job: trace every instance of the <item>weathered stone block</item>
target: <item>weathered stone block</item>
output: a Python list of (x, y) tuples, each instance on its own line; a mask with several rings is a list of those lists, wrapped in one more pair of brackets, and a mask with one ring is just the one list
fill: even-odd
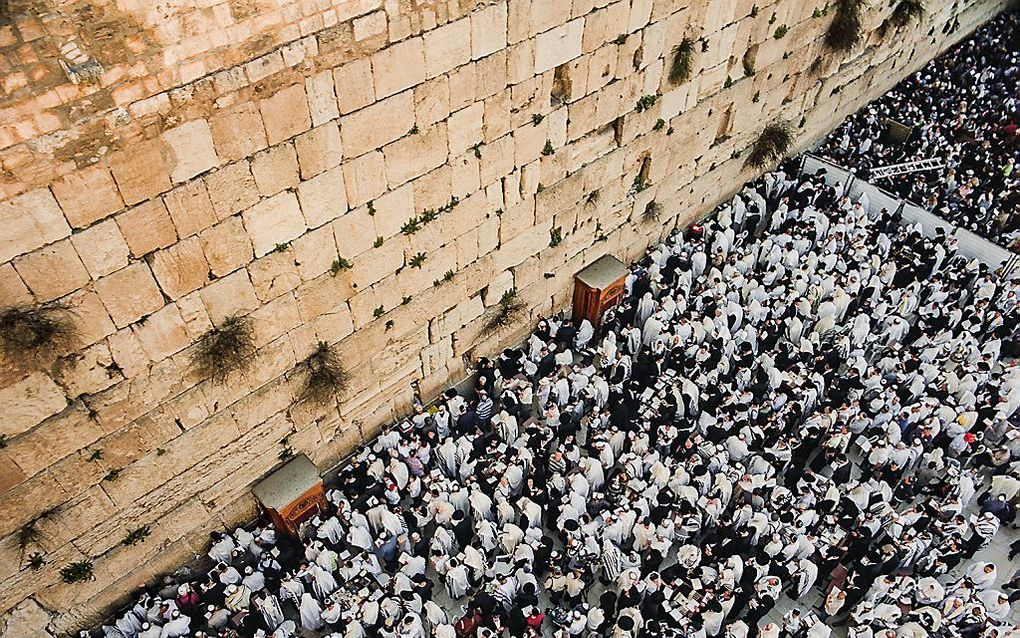
[(234, 161), (250, 155), (266, 147), (266, 135), (261, 115), (256, 104), (249, 102), (243, 102), (231, 110), (210, 117), (210, 127), (217, 155), (225, 161)]
[(253, 250), (251, 241), (245, 230), (240, 216), (235, 216), (202, 232), (200, 236), (205, 257), (211, 273), (218, 278), (248, 263), (253, 258)]
[(477, 60), (493, 53), (505, 47), (507, 43), (507, 7), (505, 1), (471, 12), (471, 37), (472, 59)]
[(277, 246), (291, 241), (301, 235), (307, 229), (296, 195), (291, 192), (284, 192), (263, 201), (242, 213), (245, 227), (252, 241), (256, 256), (260, 257), (274, 251)]
[(218, 165), (219, 161), (215, 151), (210, 127), (205, 119), (191, 121), (163, 133), (162, 138), (169, 150), (167, 161), (173, 183), (183, 182)]
[(83, 286), (89, 281), (90, 277), (70, 240), (64, 239), (17, 258), (13, 263), (18, 273), (24, 282), (32, 291), (39, 301), (47, 302), (67, 294)]
[(535, 68), (535, 73), (542, 73), (581, 55), (584, 26), (584, 18), (578, 18), (547, 32), (539, 34), (536, 39)]
[(0, 299), (4, 299), (7, 304), (14, 305), (31, 304), (34, 300), (29, 290), (10, 262), (0, 265)]
[(248, 161), (243, 160), (224, 167), (207, 175), (205, 179), (208, 189), (208, 194), (217, 219), (225, 219), (230, 216), (252, 206), (259, 201), (259, 194)]
[(338, 166), (300, 184), (298, 189), (301, 211), (308, 228), (316, 228), (342, 215), (348, 209), (342, 169)]
[(406, 136), (384, 147), (386, 174), (390, 188), (395, 188), (445, 163), (448, 157), (447, 124), (439, 123), (416, 134)]
[(217, 217), (203, 179), (195, 179), (177, 187), (163, 196), (163, 200), (170, 215), (178, 236), (182, 238), (192, 235), (216, 223)]
[(4, 419), (0, 421), (0, 434), (9, 437), (16, 436), (34, 427), (45, 419), (63, 410), (68, 404), (63, 392), (50, 377), (40, 372), (35, 372), (21, 380), (0, 390), (0, 404), (5, 406)]
[(419, 127), (427, 127), (448, 117), (449, 113), (449, 78), (444, 75), (419, 85), (414, 89), (415, 117), (416, 122)]
[(289, 143), (276, 146), (255, 155), (251, 161), (251, 170), (260, 194), (265, 197), (274, 195), (285, 189), (293, 188), (299, 183), (299, 167), (296, 153), (294, 147)]
[(369, 105), (376, 101), (370, 58), (360, 58), (334, 70), (335, 89), (341, 114), (346, 115)]
[(372, 72), (376, 99), (381, 100), (425, 81), (425, 55), (422, 37), (417, 37), (401, 41), (383, 49), (371, 56)]
[(160, 138), (132, 144), (129, 150), (121, 151), (110, 158), (109, 165), (125, 204), (130, 205), (144, 201), (171, 188), (170, 170), (164, 157), (169, 151)]
[(273, 146), (309, 129), (311, 125), (311, 120), (304, 85), (296, 84), (279, 91), (271, 97), (261, 100), (260, 109), (266, 132), (268, 144)]
[(210, 318), (213, 323), (218, 325), (226, 318), (235, 314), (243, 314), (258, 307), (259, 303), (253, 286), (247, 272), (242, 269), (216, 281), (204, 288), (199, 293), (205, 305)]
[(343, 165), (343, 172), (349, 206), (358, 206), (374, 199), (386, 191), (387, 185), (386, 179), (384, 157), (382, 151), (372, 151), (350, 161)]
[(207, 282), (210, 268), (203, 253), (201, 240), (197, 237), (191, 237), (153, 254), (151, 262), (152, 271), (164, 293), (172, 299), (177, 299), (199, 288)]
[(143, 263), (137, 262), (96, 281), (95, 288), (114, 323), (118, 328), (128, 325), (163, 306), (163, 298), (149, 268)]
[(72, 173), (53, 183), (51, 187), (67, 219), (74, 228), (82, 228), (123, 208), (123, 203), (109, 168), (96, 166)]
[(332, 71), (326, 70), (306, 78), (305, 83), (309, 106), (312, 125), (319, 126), (331, 120), (338, 118), (340, 114), (334, 87), (334, 77)]
[(139, 341), (145, 353), (151, 361), (158, 362), (178, 352), (192, 342), (185, 328), (185, 324), (176, 304), (169, 304), (151, 315), (144, 323), (133, 326), (133, 330)]
[(68, 236), (71, 231), (57, 202), (48, 189), (38, 189), (0, 203), (0, 227), (3, 231), (0, 235), (0, 262), (7, 261), (16, 256), (29, 252), (46, 244)]
[(372, 248), (377, 235), (373, 218), (369, 214), (367, 208), (358, 208), (348, 212), (333, 223), (335, 238), (340, 256), (349, 260)]
[(471, 61), (471, 22), (469, 17), (465, 17), (425, 33), (424, 40), (425, 69), (427, 78), (434, 78)]
[(449, 119), (449, 149), (451, 155), (458, 155), (466, 151), (482, 141), (482, 126), (484, 114), (484, 103), (476, 102), (471, 106), (452, 114)]
[(300, 166), (301, 178), (306, 180), (327, 170), (340, 165), (343, 155), (343, 151), (339, 127), (336, 122), (328, 122), (309, 131), (295, 138), (295, 146)]
[(137, 206), (115, 217), (118, 226), (133, 256), (139, 257), (159, 248), (167, 247), (177, 239), (176, 231), (165, 205), (161, 199), (153, 199)]
[(341, 135), (346, 156), (356, 157), (381, 147), (405, 135), (414, 125), (414, 114), (413, 95), (411, 91), (406, 91), (380, 101), (359, 111), (343, 117), (341, 124)]

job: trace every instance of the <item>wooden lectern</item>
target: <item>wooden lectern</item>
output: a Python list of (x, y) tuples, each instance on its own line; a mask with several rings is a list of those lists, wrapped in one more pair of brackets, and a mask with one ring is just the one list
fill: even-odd
[(321, 478), (316, 466), (302, 453), (291, 460), (254, 486), (253, 493), (261, 507), (278, 531), (298, 537), (300, 525), (326, 509), (327, 503)]
[(625, 281), (629, 271), (625, 265), (612, 255), (605, 255), (580, 271), (575, 277), (575, 284), (573, 298), (573, 319), (577, 324), (583, 319), (588, 319), (597, 332), (600, 328), (605, 311), (619, 303), (625, 297)]

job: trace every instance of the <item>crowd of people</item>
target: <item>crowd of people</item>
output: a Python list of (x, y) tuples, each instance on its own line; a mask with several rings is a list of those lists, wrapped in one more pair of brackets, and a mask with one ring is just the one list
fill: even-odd
[[(213, 533), (208, 573), (180, 574), (143, 593), (134, 606), (102, 630), (108, 638), (251, 637), (328, 636), (332, 638), (658, 637), (825, 638), (835, 626), (847, 623), (853, 636), (1018, 636), (1009, 619), (1019, 580), (994, 588), (1001, 565), (971, 560), (1017, 513), (1020, 368), (1005, 357), (1020, 329), (1020, 285), (959, 254), (953, 237), (901, 224), (890, 212), (839, 196), (822, 175), (798, 176), (779, 170), (760, 178), (720, 209), (707, 227), (675, 233), (630, 269), (624, 302), (608, 314), (598, 334), (587, 320), (543, 318), (526, 344), (481, 363), (472, 390), (452, 390), (385, 432), (344, 467), (328, 493), (329, 507), (307, 525), (300, 543), (266, 526)], [(791, 612), (771, 613), (783, 595), (794, 601)]]
[[(1003, 528), (1014, 527), (1020, 494), (1020, 351), (1020, 283), (959, 252), (954, 236), (907, 224), (887, 210), (840, 195), (820, 174), (799, 176), (789, 164), (748, 185), (704, 225), (678, 230), (631, 267), (624, 300), (595, 326), (558, 316), (541, 319), (526, 343), (480, 363), (470, 388), (453, 389), (386, 431), (345, 465), (327, 491), (328, 507), (305, 524), (298, 540), (268, 525), (212, 532), (208, 569), (181, 571), (141, 590), (131, 607), (89, 635), (109, 638), (479, 638), (552, 636), (556, 638), (826, 638), (839, 626), (855, 638), (1020, 638), (1011, 607), (1020, 596), (1020, 571), (981, 552)], [(922, 157), (943, 158), (947, 169), (895, 178), (891, 187), (958, 224), (1008, 242), (1016, 237), (1018, 60), (1016, 13), (998, 18), (840, 127), (823, 153), (860, 170)], [(903, 146), (886, 139), (884, 117), (913, 122), (915, 135)]]
[[(850, 117), (825, 140), (818, 153), (853, 169), (864, 179), (870, 179), (871, 169), (923, 159), (940, 160), (944, 167), (875, 180), (875, 184), (932, 211), (950, 222), (1020, 252), (1020, 135), (1020, 14), (1016, 11), (998, 16), (948, 52), (933, 60), (873, 103)], [(906, 143), (889, 131), (888, 119), (913, 128)]]

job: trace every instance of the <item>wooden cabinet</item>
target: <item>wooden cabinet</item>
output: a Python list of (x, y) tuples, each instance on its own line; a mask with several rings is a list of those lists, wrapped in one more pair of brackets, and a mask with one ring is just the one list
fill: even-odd
[(253, 492), (261, 508), (278, 531), (298, 537), (301, 524), (325, 510), (327, 503), (321, 478), (316, 467), (304, 454), (297, 456), (254, 486)]
[(625, 296), (625, 283), (628, 272), (627, 266), (612, 255), (605, 255), (580, 271), (575, 277), (575, 284), (573, 298), (573, 319), (577, 324), (583, 319), (589, 319), (597, 332), (600, 328), (605, 312), (619, 303)]

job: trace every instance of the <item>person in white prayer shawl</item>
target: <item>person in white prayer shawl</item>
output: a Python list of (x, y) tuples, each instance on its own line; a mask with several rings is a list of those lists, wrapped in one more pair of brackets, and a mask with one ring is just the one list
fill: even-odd
[(182, 614), (177, 609), (171, 613), (170, 619), (163, 627), (160, 634), (160, 638), (179, 638), (188, 634), (191, 618)]
[(322, 609), (318, 601), (308, 593), (303, 593), (299, 609), (301, 625), (306, 631), (315, 631), (323, 628), (323, 622), (321, 616)]
[(445, 576), (445, 581), (447, 592), (451, 599), (458, 600), (467, 594), (470, 587), (470, 583), (467, 569), (455, 559), (449, 560), (449, 568)]

